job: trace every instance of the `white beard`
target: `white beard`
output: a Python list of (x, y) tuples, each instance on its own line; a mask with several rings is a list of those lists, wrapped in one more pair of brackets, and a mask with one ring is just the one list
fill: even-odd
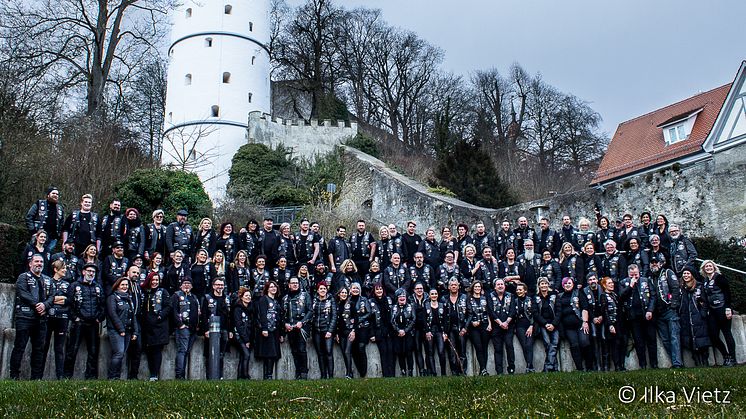
[(530, 261), (534, 259), (535, 254), (534, 250), (525, 250), (524, 253), (525, 259), (528, 261)]

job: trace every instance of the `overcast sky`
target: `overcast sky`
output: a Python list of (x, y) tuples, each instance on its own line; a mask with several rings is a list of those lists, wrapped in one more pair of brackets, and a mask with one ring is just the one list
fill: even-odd
[[(518, 62), (531, 74), (540, 72), (545, 80), (563, 91), (572, 93), (587, 101), (603, 118), (602, 129), (611, 136), (619, 123), (698, 93), (731, 82), (742, 60), (746, 58), (746, 0), (618, 0), (614, 1), (576, 0), (337, 0), (337, 4), (350, 8), (361, 6), (381, 9), (385, 20), (391, 24), (412, 30), (445, 52), (444, 69), (466, 76), (476, 69), (496, 68), (505, 73), (512, 62)], [(301, 0), (289, 0), (290, 5), (300, 4)]]

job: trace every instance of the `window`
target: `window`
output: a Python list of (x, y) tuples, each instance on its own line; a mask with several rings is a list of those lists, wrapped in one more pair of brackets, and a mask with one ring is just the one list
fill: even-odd
[(223, 83), (227, 84), (230, 83), (231, 73), (229, 72), (224, 72), (222, 78)]
[(168, 114), (168, 119), (169, 123), (173, 121), (173, 114), (174, 113), (170, 112)]
[(251, 65), (254, 65), (255, 64), (256, 56), (252, 56), (251, 63)]
[(192, 75), (190, 74), (186, 74), (184, 79), (185, 85), (191, 85), (192, 83)]
[(250, 103), (252, 102), (252, 98), (253, 94), (251, 92), (249, 93), (248, 94), (248, 102)]
[(232, 6), (230, 5), (225, 5), (224, 12), (225, 14), (230, 15), (232, 11)]
[(208, 48), (213, 46), (213, 39), (210, 37), (206, 38), (205, 39), (205, 47), (209, 47)]
[(249, 22), (249, 30), (250, 32), (253, 31), (253, 22)]
[(192, 16), (192, 8), (187, 8), (185, 12), (185, 17), (187, 18), (191, 18)]
[(217, 105), (213, 105), (211, 108), (211, 116), (214, 117), (219, 117), (219, 106)]
[(688, 136), (686, 132), (686, 128), (684, 123), (681, 123), (667, 129), (668, 136), (667, 134), (666, 142), (668, 145), (676, 143), (685, 140)]

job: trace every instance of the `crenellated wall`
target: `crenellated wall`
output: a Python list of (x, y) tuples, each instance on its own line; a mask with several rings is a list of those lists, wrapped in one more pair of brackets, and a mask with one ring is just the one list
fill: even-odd
[(318, 155), (323, 155), (333, 151), (334, 147), (355, 136), (358, 132), (358, 124), (354, 122), (338, 120), (319, 120), (313, 119), (309, 121), (274, 118), (267, 114), (256, 112), (249, 114), (248, 131), (249, 142), (264, 144), (273, 148), (280, 144), (293, 150), (293, 155), (311, 159)]

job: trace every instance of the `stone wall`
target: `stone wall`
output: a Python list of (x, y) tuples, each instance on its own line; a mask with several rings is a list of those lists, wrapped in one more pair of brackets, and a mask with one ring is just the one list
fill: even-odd
[(580, 217), (587, 217), (595, 223), (594, 207), (599, 204), (603, 213), (613, 220), (628, 212), (636, 216), (644, 211), (666, 214), (670, 222), (680, 224), (688, 236), (715, 236), (723, 239), (746, 236), (746, 144), (716, 154), (704, 161), (688, 166), (671, 166), (603, 187), (595, 187), (500, 209), (478, 207), (459, 200), (429, 193), (426, 186), (405, 177), (388, 168), (383, 162), (354, 149), (347, 147), (345, 155), (345, 164), (348, 169), (338, 211), (351, 212), (351, 216), (358, 214), (380, 223), (395, 223), (402, 226), (409, 218), (418, 221), (419, 231), (426, 226), (440, 226), (462, 222), (472, 225), (478, 220), (497, 223), (506, 218), (515, 224), (518, 217), (525, 216), (535, 222), (542, 216), (548, 216), (556, 228), (564, 214), (572, 215), (575, 225)]
[(333, 151), (334, 147), (355, 136), (358, 131), (357, 122), (322, 120), (311, 119), (309, 123), (303, 120), (291, 120), (279, 118), (273, 118), (268, 115), (257, 112), (249, 114), (248, 131), (249, 142), (264, 144), (273, 148), (281, 144), (293, 151), (293, 156), (297, 156), (311, 159), (316, 155), (323, 155)]
[[(13, 305), (8, 303), (14, 301), (14, 284), (0, 284), (0, 363), (0, 379), (9, 378), (9, 362), (16, 330), (12, 328)], [(204, 355), (204, 340), (200, 337), (195, 343), (188, 363), (187, 374), (188, 379), (204, 379), (206, 375), (206, 365)], [(734, 316), (732, 329), (736, 342), (736, 357), (738, 362), (746, 362), (746, 316)], [(292, 379), (294, 375), (294, 367), (288, 343), (283, 343), (281, 349), (283, 354), (277, 366), (275, 376), (280, 379)], [(161, 372), (161, 379), (174, 379), (175, 344), (173, 340), (165, 347)], [(100, 378), (105, 378), (110, 355), (110, 349), (105, 328), (102, 326), (100, 355), (98, 362)], [(369, 344), (367, 348), (368, 360), (368, 376), (381, 377), (381, 368), (376, 344)], [(226, 356), (224, 370), (226, 379), (235, 379), (238, 365), (238, 348), (233, 348)], [(558, 355), (560, 369), (564, 371), (573, 371), (573, 363), (567, 343), (562, 341)], [(534, 342), (534, 356), (533, 365), (539, 371), (544, 363), (545, 353), (541, 339)], [(319, 378), (319, 371), (315, 351), (309, 341), (308, 353), (310, 378)], [(467, 346), (467, 374), (476, 376), (479, 372), (473, 347)], [(81, 379), (85, 368), (86, 349), (83, 343), (78, 354), (74, 378)], [(343, 377), (345, 372), (342, 356), (338, 345), (334, 345), (335, 377)], [(514, 339), (516, 366), (516, 373), (524, 373), (526, 364), (517, 339)], [(53, 349), (51, 349), (46, 360), (45, 379), (54, 379), (54, 368)], [(638, 364), (635, 353), (630, 346), (624, 365), (629, 369), (636, 369)], [(29, 358), (30, 348), (29, 344), (22, 364), (21, 373), (22, 378), (28, 378), (30, 374)], [(659, 340), (658, 345), (659, 366), (666, 368), (671, 365)], [(262, 364), (252, 358), (251, 367), (251, 376), (256, 379), (262, 377)], [(488, 363), (487, 369), (490, 374), (494, 374), (494, 348), (489, 344)], [(144, 354), (141, 361), (139, 378), (143, 379), (149, 376)], [(685, 366), (693, 366), (691, 355), (685, 350), (684, 355)], [(718, 353), (717, 357), (711, 356), (711, 362), (723, 363)], [(507, 360), (503, 363), (507, 368)]]

